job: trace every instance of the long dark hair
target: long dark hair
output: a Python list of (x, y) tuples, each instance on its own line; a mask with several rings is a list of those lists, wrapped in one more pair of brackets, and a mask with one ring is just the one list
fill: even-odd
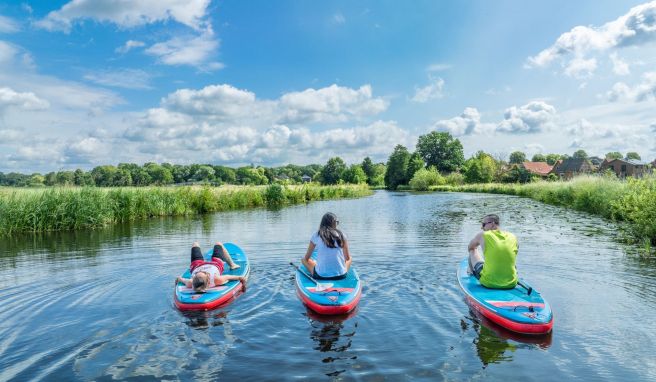
[(336, 215), (332, 213), (328, 212), (322, 218), (318, 233), (325, 245), (330, 248), (343, 247), (343, 235), (341, 231), (336, 228), (338, 223)]

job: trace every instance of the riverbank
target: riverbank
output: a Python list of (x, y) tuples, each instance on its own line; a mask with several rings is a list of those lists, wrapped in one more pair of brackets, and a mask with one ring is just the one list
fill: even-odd
[(319, 200), (362, 197), (373, 194), (366, 185), (347, 185), (325, 186), (314, 185), (282, 186), (276, 184), (268, 186), (225, 186), (219, 187), (197, 186), (175, 187), (139, 187), (111, 188), (83, 187), (63, 187), (32, 189), (0, 188), (0, 237), (19, 232), (38, 232), (97, 228), (120, 222), (125, 222), (159, 216), (170, 216), (189, 215), (261, 207), (279, 207)]
[(589, 176), (581, 176), (569, 181), (548, 182), (542, 181), (525, 184), (502, 184), (494, 183), (486, 184), (446, 185), (429, 187), (433, 191), (473, 192), (504, 194), (526, 197), (545, 203), (574, 209), (602, 216), (613, 220), (626, 222), (625, 227), (630, 241), (644, 245), (648, 252), (653, 252), (656, 245), (656, 175), (640, 179), (631, 178), (624, 180), (609, 177)]

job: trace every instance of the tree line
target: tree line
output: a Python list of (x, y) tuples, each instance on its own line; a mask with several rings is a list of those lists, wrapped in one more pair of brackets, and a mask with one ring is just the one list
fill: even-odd
[[(45, 186), (87, 186), (110, 187), (144, 186), (199, 183), (215, 185), (230, 184), (239, 185), (298, 184), (308, 180), (328, 185), (341, 183), (362, 184), (394, 190), (400, 187), (407, 187), (422, 190), (434, 185), (495, 182), (510, 183), (518, 182), (523, 183), (531, 181), (536, 177), (520, 166), (512, 166), (528, 160), (526, 154), (520, 151), (511, 152), (509, 159), (479, 151), (466, 160), (461, 142), (449, 133), (433, 131), (418, 138), (414, 153), (402, 145), (397, 145), (385, 163), (375, 163), (367, 156), (362, 162), (347, 165), (341, 157), (330, 158), (325, 165), (313, 164), (302, 166), (290, 164), (278, 167), (266, 167), (253, 165), (234, 168), (220, 165), (204, 164), (181, 165), (166, 163), (159, 164), (151, 162), (140, 165), (133, 163), (121, 163), (117, 165), (100, 165), (87, 172), (81, 169), (50, 172), (46, 174), (34, 173), (29, 175), (13, 172), (6, 174), (0, 172), (0, 186), (32, 187)], [(568, 159), (570, 154), (535, 154), (530, 161), (554, 164), (559, 160)], [(641, 160), (637, 152), (629, 152), (625, 156), (618, 152), (608, 152), (604, 158)], [(570, 157), (588, 159), (588, 154), (583, 150), (577, 150)]]

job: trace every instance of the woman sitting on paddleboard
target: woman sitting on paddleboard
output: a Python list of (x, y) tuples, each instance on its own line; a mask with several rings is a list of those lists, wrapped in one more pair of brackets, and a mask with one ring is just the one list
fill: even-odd
[(192, 245), (191, 252), (191, 261), (190, 268), (192, 279), (186, 279), (181, 277), (177, 277), (175, 283), (182, 282), (188, 287), (199, 293), (203, 293), (209, 288), (224, 284), (231, 280), (237, 280), (244, 281), (244, 277), (231, 275), (222, 275), (224, 268), (223, 261), (229, 264), (231, 269), (236, 269), (240, 267), (232, 259), (229, 254), (219, 241), (214, 245), (211, 261), (207, 262), (204, 258), (198, 243), (196, 242)]
[[(352, 259), (349, 252), (348, 242), (345, 236), (337, 227), (339, 222), (334, 213), (326, 213), (322, 218), (319, 230), (312, 235), (307, 251), (302, 261), (307, 270), (317, 279), (339, 279), (345, 277), (350, 267)], [(311, 256), (316, 247), (317, 253), (316, 260), (311, 258)]]

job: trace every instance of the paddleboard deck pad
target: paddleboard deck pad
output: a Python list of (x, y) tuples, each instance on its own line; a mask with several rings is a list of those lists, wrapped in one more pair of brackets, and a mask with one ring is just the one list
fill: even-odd
[[(352, 265), (345, 278), (337, 280), (328, 280), (318, 279), (319, 284), (333, 284), (329, 288), (322, 290), (311, 280), (300, 271), (296, 270), (295, 280), (297, 293), (302, 302), (314, 312), (325, 315), (336, 315), (349, 313), (356, 307), (360, 300), (362, 289), (362, 284), (356, 271)], [(309, 273), (302, 263), (299, 268), (308, 275)]]

